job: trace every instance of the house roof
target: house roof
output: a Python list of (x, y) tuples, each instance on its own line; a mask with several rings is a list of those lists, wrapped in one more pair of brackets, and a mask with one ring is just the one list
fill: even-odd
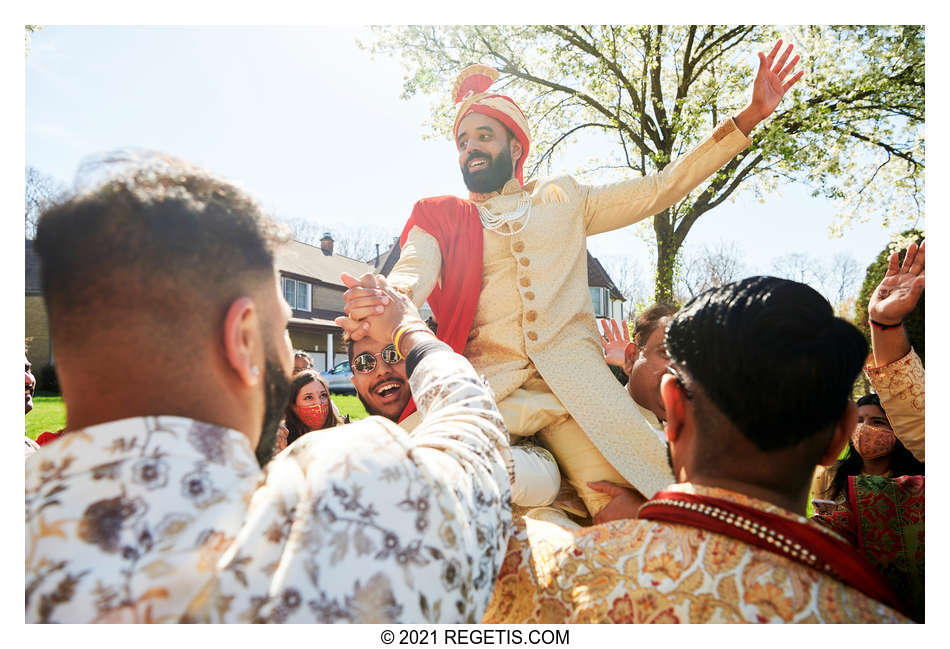
[(385, 251), (380, 254), (378, 258), (372, 259), (376, 264), (376, 273), (388, 276), (394, 266), (399, 259), (401, 254), (401, 248), (399, 244), (399, 239), (396, 237), (391, 246)]
[(325, 255), (321, 248), (297, 241), (292, 241), (279, 247), (275, 254), (275, 262), (278, 270), (314, 279), (327, 284), (343, 287), (340, 278), (341, 272), (346, 272), (355, 276), (359, 276), (367, 272), (373, 272), (373, 265), (337, 254)]
[(623, 296), (599, 261), (588, 252), (587, 255), (588, 279), (588, 285), (594, 287), (605, 287), (609, 289), (611, 298), (615, 299), (626, 300)]

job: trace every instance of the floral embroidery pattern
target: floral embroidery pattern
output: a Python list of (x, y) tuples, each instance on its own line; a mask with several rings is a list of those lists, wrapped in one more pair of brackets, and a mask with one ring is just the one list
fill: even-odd
[(317, 622), (321, 623), (478, 622), (488, 605), (511, 529), (509, 472), (512, 468), (507, 436), (487, 387), (460, 356), (440, 351), (425, 356), (411, 378), (412, 390), (424, 420), (410, 435), (388, 420), (373, 417), (356, 423), (343, 435), (311, 435), (300, 438), (266, 467), (264, 483), (253, 499), (246, 523), (218, 564), (219, 578), (211, 595), (190, 608), (187, 620), (201, 622)]
[[(522, 519), (518, 522), (499, 575), (493, 599), (482, 622), (491, 623), (575, 623), (584, 622), (639, 623), (683, 622), (690, 623), (753, 622), (899, 622), (907, 620), (896, 612), (824, 574), (780, 556), (720, 535), (681, 525), (645, 520), (620, 521), (569, 532)], [(668, 488), (722, 498), (802, 521), (792, 513), (740, 494), (682, 483)]]
[[(175, 417), (144, 417), (113, 422), (76, 431), (46, 446), (26, 467), (26, 619), (30, 622), (146, 622), (177, 621), (185, 604), (194, 597), (239, 528), (249, 499), (258, 481), (259, 469), (245, 437), (236, 432)], [(229, 448), (209, 458), (209, 453), (195, 449), (195, 429), (218, 440), (216, 448)], [(200, 489), (181, 489), (197, 480)]]
[(345, 435), (304, 436), (261, 471), (245, 437), (236, 432), (178, 417), (147, 417), (108, 423), (71, 434), (68, 447), (61, 439), (27, 461), (26, 502), (26, 617), (30, 622), (478, 622), (488, 605), (511, 529), (510, 498), (511, 459), (507, 434), (487, 387), (460, 355), (435, 351), (420, 361), (410, 382), (424, 420), (411, 436), (387, 420), (372, 417), (353, 426)]
[(912, 350), (902, 358), (882, 367), (865, 366), (865, 372), (875, 391), (879, 394), (882, 405), (897, 437), (903, 444), (919, 460), (923, 462), (925, 458), (924, 448), (925, 428), (924, 414), (925, 404), (925, 374), (923, 365), (918, 355)]

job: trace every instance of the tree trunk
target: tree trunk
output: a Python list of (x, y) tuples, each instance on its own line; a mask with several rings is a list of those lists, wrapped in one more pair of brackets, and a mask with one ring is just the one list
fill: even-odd
[[(673, 286), (675, 260), (678, 247), (671, 232), (667, 232), (661, 227), (657, 233), (657, 250), (656, 273), (654, 299), (656, 303), (663, 302), (674, 303)], [(656, 218), (662, 218), (658, 214)]]
[(678, 246), (671, 218), (670, 209), (668, 208), (653, 216), (653, 225), (657, 248), (656, 270), (654, 294), (654, 303), (660, 302), (673, 303), (673, 292), (674, 264)]

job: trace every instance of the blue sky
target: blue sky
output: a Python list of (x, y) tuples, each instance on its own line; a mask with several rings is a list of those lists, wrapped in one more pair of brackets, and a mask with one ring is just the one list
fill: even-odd
[[(161, 150), (213, 170), (242, 184), (278, 217), (308, 218), (322, 224), (364, 227), (398, 233), (418, 197), (449, 193), (465, 195), (452, 144), (448, 139), (422, 139), (430, 98), (399, 99), (403, 72), (398, 61), (383, 56), (374, 61), (355, 42), (369, 30), (357, 27), (47, 27), (33, 37), (32, 52), (26, 59), (26, 162), (70, 184), (80, 161), (89, 154), (130, 146)], [(687, 239), (687, 249), (735, 241), (743, 253), (747, 272), (769, 272), (773, 258), (789, 253), (806, 253), (826, 260), (840, 252), (849, 252), (863, 269), (886, 243), (888, 234), (875, 220), (849, 228), (844, 238), (832, 239), (827, 231), (836, 209), (830, 201), (810, 197), (807, 189), (789, 184), (762, 204), (747, 195), (700, 218)], [(646, 274), (655, 263), (633, 227), (589, 239), (592, 253), (601, 257), (632, 256)], [(567, 171), (577, 165), (569, 150), (559, 167)]]

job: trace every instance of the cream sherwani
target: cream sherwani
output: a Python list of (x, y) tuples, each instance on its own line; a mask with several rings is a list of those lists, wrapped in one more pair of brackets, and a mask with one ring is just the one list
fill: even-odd
[[(551, 450), (593, 514), (610, 500), (586, 487), (586, 480), (626, 481), (648, 497), (671, 482), (663, 440), (647, 422), (604, 363), (587, 282), (586, 237), (623, 227), (655, 214), (676, 203), (751, 143), (729, 118), (702, 143), (657, 174), (601, 186), (587, 186), (566, 175), (529, 182), (523, 189), (515, 179), (481, 204), (495, 214), (513, 210), (527, 193), (532, 207), (524, 229), (510, 237), (484, 229), (483, 276), (481, 294), (464, 355), (488, 379), (511, 434), (535, 435)], [(440, 279), (442, 256), (436, 239), (416, 226), (409, 233), (400, 258), (389, 277), (390, 284), (409, 295), (420, 306)]]

